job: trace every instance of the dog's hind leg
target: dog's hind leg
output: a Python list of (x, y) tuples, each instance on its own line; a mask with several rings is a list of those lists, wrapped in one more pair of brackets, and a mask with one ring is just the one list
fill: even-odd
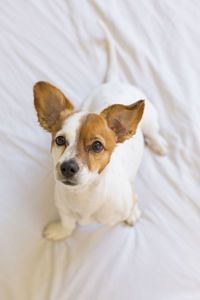
[(136, 222), (137, 222), (141, 215), (141, 212), (138, 205), (138, 199), (136, 194), (135, 192), (134, 185), (132, 182), (133, 186), (133, 199), (132, 197), (133, 205), (129, 215), (125, 221), (123, 222), (127, 225), (130, 226), (134, 226)]
[(159, 130), (158, 116), (156, 110), (152, 104), (147, 100), (145, 100), (145, 108), (144, 115), (143, 117), (141, 126), (142, 130), (145, 140), (145, 144), (155, 153), (159, 155), (165, 155), (167, 154), (168, 144), (166, 140), (160, 135)]
[(130, 215), (128, 217), (124, 222), (126, 225), (130, 226), (134, 226), (136, 222), (137, 222), (141, 215), (141, 212), (138, 206), (138, 203), (136, 203), (134, 208)]

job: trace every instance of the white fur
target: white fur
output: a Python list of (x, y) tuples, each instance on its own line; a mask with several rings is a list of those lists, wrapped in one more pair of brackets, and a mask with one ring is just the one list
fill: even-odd
[[(75, 157), (76, 153), (75, 142), (76, 144), (76, 132), (79, 125), (82, 117), (88, 113), (82, 112), (77, 112), (73, 114), (66, 119), (62, 127), (62, 129), (57, 132), (56, 136), (64, 135), (67, 141), (68, 145), (64, 153), (61, 157), (57, 158), (57, 156), (55, 153), (51, 153), (53, 154), (54, 164), (55, 165), (59, 162), (60, 164), (65, 161), (68, 160), (72, 159)], [(56, 151), (56, 148), (54, 148), (54, 151)]]
[[(123, 221), (130, 225), (134, 225), (140, 215), (136, 197), (134, 191), (133, 182), (139, 166), (142, 157), (144, 145), (144, 135), (151, 149), (159, 154), (165, 154), (167, 147), (165, 140), (158, 134), (159, 128), (157, 118), (157, 114), (152, 104), (148, 101), (146, 96), (137, 88), (126, 83), (122, 83), (113, 76), (112, 70), (110, 70), (108, 78), (114, 77), (116, 79), (103, 84), (94, 91), (85, 101), (82, 109), (88, 112), (100, 113), (106, 107), (112, 104), (131, 104), (140, 99), (145, 99), (145, 111), (136, 133), (132, 138), (117, 146), (112, 154), (110, 163), (106, 167), (101, 174), (96, 174), (90, 173), (86, 166), (83, 170), (83, 184), (73, 187), (65, 186), (60, 182), (56, 181), (55, 201), (59, 211), (61, 219), (61, 223), (55, 223), (51, 224), (45, 229), (44, 234), (46, 238), (55, 240), (62, 239), (70, 235), (76, 226), (76, 222), (82, 225), (93, 223), (101, 223), (110, 225), (114, 225)], [(78, 124), (74, 118), (70, 125), (71, 137), (69, 134), (69, 140), (73, 142), (75, 139), (74, 134), (74, 130)], [(68, 155), (69, 148), (61, 159), (62, 161), (69, 157), (73, 157), (73, 150)], [(113, 47), (110, 51), (112, 55), (116, 55)], [(69, 130), (69, 122), (66, 129)], [(105, 32), (107, 29), (104, 24)], [(62, 130), (66, 131), (64, 126)], [(111, 66), (113, 68), (113, 60)]]

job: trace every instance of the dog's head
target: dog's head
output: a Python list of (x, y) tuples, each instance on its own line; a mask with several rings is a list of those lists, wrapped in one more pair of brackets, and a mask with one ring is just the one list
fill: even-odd
[(71, 186), (83, 185), (88, 184), (94, 180), (107, 167), (117, 143), (121, 143), (135, 134), (138, 124), (142, 118), (144, 107), (144, 100), (141, 100), (131, 105), (127, 106), (118, 104), (109, 106), (99, 114), (78, 111), (74, 111), (74, 106), (59, 89), (48, 83), (44, 82), (37, 82), (34, 87), (34, 102), (38, 117), (38, 121), (43, 128), (52, 134), (52, 140), (51, 153), (53, 157), (55, 169), (55, 175), (56, 179), (66, 185)]

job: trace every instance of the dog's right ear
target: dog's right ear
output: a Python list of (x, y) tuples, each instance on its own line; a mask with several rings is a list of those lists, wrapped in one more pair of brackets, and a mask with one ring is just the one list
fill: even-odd
[(127, 139), (131, 138), (136, 132), (137, 127), (143, 115), (145, 104), (144, 100), (140, 100), (130, 105), (115, 104), (108, 107), (103, 110), (100, 115), (107, 121), (108, 127), (110, 127), (110, 129), (114, 131), (116, 137), (116, 141), (117, 143), (121, 143), (125, 141)]
[(64, 111), (67, 113), (71, 113), (74, 109), (74, 108), (73, 104), (69, 101), (61, 91), (54, 86), (46, 82), (44, 82), (40, 81), (35, 84), (33, 89), (34, 93), (34, 102), (35, 108), (37, 112), (39, 122), (42, 127), (49, 132), (53, 132), (54, 129), (56, 124), (60, 117), (61, 112)]

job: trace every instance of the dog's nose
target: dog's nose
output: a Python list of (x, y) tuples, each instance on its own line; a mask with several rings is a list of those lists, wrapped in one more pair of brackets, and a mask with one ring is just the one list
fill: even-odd
[(66, 161), (68, 162), (63, 162), (60, 167), (61, 172), (64, 177), (69, 178), (73, 177), (77, 172), (78, 172), (79, 168), (78, 164), (74, 161)]

